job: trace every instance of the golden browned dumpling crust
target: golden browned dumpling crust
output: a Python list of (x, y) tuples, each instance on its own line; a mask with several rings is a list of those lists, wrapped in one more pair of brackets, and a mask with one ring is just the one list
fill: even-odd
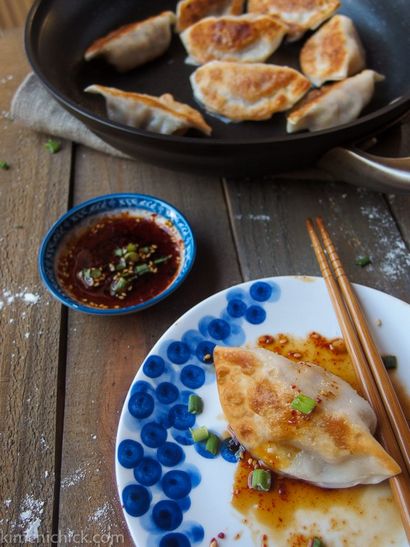
[(86, 88), (85, 92), (100, 94), (106, 99), (108, 115), (111, 120), (163, 134), (175, 134), (182, 135), (190, 128), (196, 129), (207, 135), (211, 135), (212, 129), (205, 121), (201, 114), (187, 104), (176, 101), (171, 94), (164, 94), (159, 97), (120, 90), (115, 88), (98, 85), (93, 85)]
[(184, 30), (201, 19), (211, 15), (223, 15), (225, 14), (238, 15), (244, 12), (243, 11), (245, 0), (181, 0), (177, 6), (177, 29), (179, 33)]
[(85, 52), (84, 58), (87, 62), (97, 57), (103, 57), (120, 72), (125, 72), (154, 59), (160, 56), (166, 51), (170, 44), (172, 36), (171, 26), (175, 23), (175, 14), (171, 11), (166, 11), (155, 16), (123, 26), (98, 39), (92, 44), (88, 48)]
[[(214, 352), (219, 398), (227, 421), (240, 443), (248, 449), (252, 456), (274, 470), (313, 482), (325, 487), (345, 487), (360, 483), (375, 483), (400, 472), (400, 468), (370, 433), (375, 428), (375, 416), (369, 404), (362, 398), (344, 381), (317, 365), (305, 362), (295, 363), (268, 350), (221, 347), (216, 347)], [(300, 393), (313, 399), (316, 405), (311, 413), (304, 413), (292, 407), (292, 402)]]
[(365, 67), (365, 56), (362, 44), (352, 21), (344, 15), (336, 15), (319, 29), (312, 37), (308, 39), (301, 50), (300, 63), (304, 73), (315, 85), (319, 86), (324, 82), (331, 80), (341, 80), (358, 72)]
[(300, 73), (292, 68), (267, 64), (257, 63), (241, 64), (243, 63), (212, 61), (197, 69), (191, 76), (191, 81), (195, 96), (206, 108), (210, 112), (237, 122), (245, 120), (267, 120), (275, 113), (289, 109), (310, 89), (310, 82)]
[(289, 31), (288, 35), (290, 40), (296, 40), (300, 38), (306, 30), (316, 28), (333, 14), (340, 5), (340, 0), (249, 0), (248, 5), (248, 11), (258, 13), (271, 14), (280, 17), (289, 27)]
[(248, 14), (238, 16), (207, 17), (190, 27), (180, 35), (191, 60), (197, 64), (202, 64), (214, 60), (219, 60), (245, 62), (263, 62), (278, 48), (286, 32), (287, 28), (282, 22), (270, 16)]
[(360, 73), (335, 83), (325, 85), (308, 93), (294, 108), (287, 116), (287, 131), (291, 133), (306, 129), (313, 131), (325, 129), (353, 121), (357, 118), (362, 110), (372, 99), (376, 83), (382, 81), (384, 77), (372, 70), (366, 69)]

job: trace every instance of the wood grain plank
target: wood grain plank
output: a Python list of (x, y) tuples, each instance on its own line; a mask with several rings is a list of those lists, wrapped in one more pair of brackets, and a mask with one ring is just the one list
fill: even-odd
[(10, 29), (21, 26), (24, 24), (27, 14), (30, 8), (33, 3), (33, 0), (0, 0), (0, 29)]
[(230, 231), (221, 184), (216, 180), (174, 173), (136, 162), (114, 159), (80, 147), (77, 158), (75, 184), (75, 203), (101, 194), (119, 191), (141, 192), (157, 196), (171, 202), (181, 210), (192, 224), (198, 243), (198, 259), (188, 279), (167, 301), (136, 315), (119, 318), (97, 318), (69, 312), (67, 377), (60, 516), (61, 532), (82, 530), (88, 534), (110, 534), (115, 542), (118, 534), (123, 534), (125, 543), (130, 544), (117, 495), (114, 476), (114, 445), (120, 411), (129, 386), (144, 357), (158, 338), (182, 313), (207, 296), (224, 287), (239, 282), (240, 276)]
[[(352, 281), (376, 288), (408, 301), (410, 292), (410, 257), (409, 252), (383, 195), (344, 184), (335, 183), (286, 181), (265, 179), (251, 181), (227, 181), (226, 186), (229, 205), (243, 274), (246, 279), (269, 275), (320, 274), (305, 228), (305, 217), (323, 216), (346, 270)], [(372, 261), (371, 265), (361, 268), (354, 263), (359, 255), (369, 255)]]
[(13, 92), (28, 70), (22, 49), (22, 32), (6, 32), (0, 36), (0, 104), (1, 160), (10, 163), (10, 170), (0, 170), (0, 193), (2, 206), (0, 210), (0, 439), (1, 462), (0, 467), (0, 527), (3, 542), (7, 543), (7, 534), (21, 534), (20, 544), (53, 533), (54, 489), (56, 459), (57, 407), (57, 387), (59, 364), (61, 308), (48, 294), (42, 286), (37, 273), (37, 254), (40, 243), (47, 229), (66, 209), (68, 197), (71, 156), (71, 146), (65, 143), (59, 155), (51, 156), (44, 148), (45, 136), (20, 128), (9, 119), (8, 110)]

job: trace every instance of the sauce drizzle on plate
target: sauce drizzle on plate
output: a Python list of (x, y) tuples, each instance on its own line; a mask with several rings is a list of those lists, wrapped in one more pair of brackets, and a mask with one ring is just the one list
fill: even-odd
[[(377, 485), (366, 485), (343, 489), (326, 489), (301, 481), (273, 474), (271, 491), (267, 492), (248, 489), (248, 476), (257, 463), (246, 451), (237, 466), (233, 486), (232, 505), (244, 516), (255, 537), (255, 545), (265, 545), (261, 534), (267, 532), (274, 545), (285, 545), (291, 547), (306, 547), (311, 537), (319, 537), (325, 546), (342, 545), (371, 545), (375, 547), (399, 544), (402, 528), (387, 481)], [(314, 362), (342, 378), (358, 390), (354, 369), (342, 339), (328, 339), (317, 333), (313, 332), (305, 339), (296, 338), (286, 334), (265, 335), (258, 338), (258, 346), (276, 352), (294, 361), (309, 361)], [(323, 515), (328, 523), (327, 528), (323, 530)]]

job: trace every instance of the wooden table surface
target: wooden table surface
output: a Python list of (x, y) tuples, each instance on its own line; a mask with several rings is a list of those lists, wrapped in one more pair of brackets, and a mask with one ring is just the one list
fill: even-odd
[[(337, 182), (279, 178), (228, 180), (172, 172), (135, 161), (115, 159), (66, 141), (59, 153), (51, 156), (43, 146), (48, 137), (15, 125), (8, 115), (12, 95), (29, 68), (23, 50), (20, 30), (0, 34), (0, 159), (10, 163), (10, 170), (0, 170), (0, 261), (1, 275), (0, 298), (0, 532), (4, 534), (21, 534), (28, 540), (59, 533), (68, 538), (105, 534), (131, 545), (117, 496), (114, 472), (114, 445), (119, 416), (129, 385), (148, 351), (163, 332), (185, 311), (216, 291), (245, 280), (271, 275), (320, 274), (303, 224), (307, 216), (323, 215), (351, 279), (410, 302), (410, 197), (379, 194)], [(198, 257), (192, 273), (182, 287), (163, 303), (136, 315), (119, 318), (92, 317), (69, 311), (50, 297), (39, 280), (36, 261), (39, 245), (47, 229), (70, 207), (96, 195), (120, 191), (149, 193), (174, 203), (190, 220), (198, 242)], [(373, 263), (364, 269), (354, 265), (357, 255), (370, 254)], [(398, 136), (401, 149), (410, 149), (408, 132)]]

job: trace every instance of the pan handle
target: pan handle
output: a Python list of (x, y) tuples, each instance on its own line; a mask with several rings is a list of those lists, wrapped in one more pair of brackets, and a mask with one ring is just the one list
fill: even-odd
[(318, 162), (318, 166), (330, 173), (338, 180), (342, 180), (360, 186), (364, 186), (378, 191), (389, 192), (410, 192), (410, 157), (404, 157), (394, 158), (377, 156), (363, 151), (355, 147), (336, 147), (327, 152)]

